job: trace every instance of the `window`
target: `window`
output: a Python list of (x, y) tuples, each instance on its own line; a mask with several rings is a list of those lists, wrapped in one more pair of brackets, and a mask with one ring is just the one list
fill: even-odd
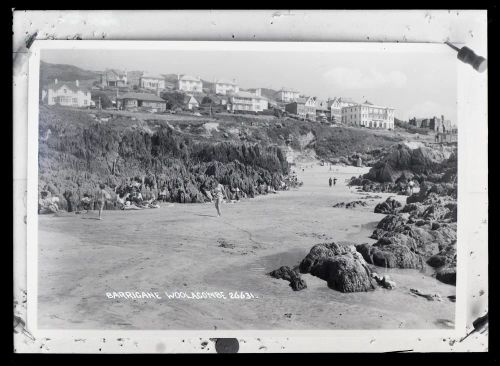
[(78, 101), (77, 98), (72, 98), (72, 102), (75, 104), (77, 104)]
[(67, 89), (63, 89), (63, 91), (66, 95), (67, 92)]
[(85, 100), (84, 101), (84, 105), (85, 105), (89, 104), (87, 102), (89, 101)]

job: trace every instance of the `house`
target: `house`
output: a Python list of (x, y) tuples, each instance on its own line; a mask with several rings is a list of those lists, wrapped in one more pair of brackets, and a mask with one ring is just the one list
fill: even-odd
[(159, 75), (148, 74), (146, 73), (141, 76), (140, 81), (140, 87), (144, 89), (154, 90), (157, 91), (164, 90), (165, 88), (165, 78)]
[(49, 105), (58, 105), (76, 107), (90, 107), (91, 103), (91, 92), (86, 88), (81, 87), (78, 79), (74, 82), (64, 81), (59, 81), (56, 78), (53, 83), (49, 84), (42, 92), (42, 101)]
[(177, 89), (181, 91), (188, 92), (202, 92), (203, 86), (203, 84), (200, 77), (195, 77), (188, 75), (177, 75), (178, 80), (177, 81)]
[(148, 109), (154, 112), (166, 110), (166, 101), (158, 96), (154, 94), (146, 93), (138, 93), (130, 92), (117, 97), (117, 108), (125, 110), (136, 110), (139, 108), (143, 108)]
[(298, 116), (302, 119), (306, 119), (306, 110), (305, 108), (306, 98), (302, 98), (300, 97), (295, 100), (295, 101), (285, 105), (285, 111), (291, 114), (297, 115)]
[(307, 119), (316, 120), (316, 98), (314, 97), (306, 97), (305, 108), (306, 117)]
[(342, 119), (342, 108), (356, 105), (357, 103), (352, 100), (348, 98), (335, 97), (332, 99), (328, 99), (327, 104), (330, 111), (330, 120), (333, 122), (337, 123), (341, 123)]
[(200, 104), (198, 100), (192, 95), (186, 95), (185, 98), (185, 104), (189, 110), (192, 110), (199, 107)]
[(296, 89), (282, 87), (282, 89), (277, 92), (276, 95), (276, 99), (279, 101), (287, 103), (293, 102), (297, 99), (299, 98), (299, 93)]
[(127, 74), (127, 84), (129, 87), (133, 87), (138, 88), (140, 85), (140, 80), (142, 76), (145, 73), (142, 71), (128, 71)]
[(127, 72), (115, 69), (106, 69), (101, 75), (101, 85), (104, 87), (123, 87), (127, 86)]
[(220, 79), (214, 82), (214, 92), (219, 95), (233, 94), (239, 92), (239, 87), (234, 78), (232, 81), (224, 79)]
[(409, 120), (409, 125), (419, 128), (423, 128), (432, 130), (439, 133), (446, 133), (452, 131), (452, 125), (450, 120), (445, 120), (443, 114), (440, 119), (436, 117), (428, 118), (413, 118)]
[(342, 123), (356, 126), (373, 128), (394, 129), (394, 108), (374, 105), (366, 100), (365, 102), (351, 106), (343, 107), (342, 110)]
[(252, 93), (244, 91), (240, 91), (236, 93), (229, 96), (229, 100), (228, 109), (233, 112), (243, 111), (254, 112), (260, 112), (268, 108), (268, 100), (260, 95), (260, 93)]
[(316, 117), (317, 119), (326, 120), (330, 120), (330, 110), (328, 106), (328, 101), (319, 98), (315, 98), (315, 107)]

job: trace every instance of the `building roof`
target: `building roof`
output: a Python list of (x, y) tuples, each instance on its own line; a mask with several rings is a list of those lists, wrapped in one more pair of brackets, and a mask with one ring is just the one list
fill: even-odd
[(291, 92), (298, 93), (298, 90), (292, 88), (282, 87), (281, 90), (277, 91), (280, 92)]
[(166, 79), (162, 76), (155, 74), (143, 73), (145, 74), (142, 74), (141, 78), (145, 78), (154, 79), (162, 80)]
[(201, 80), (197, 78), (190, 75), (182, 75), (179, 80), (188, 81), (192, 81), (201, 82)]
[(216, 84), (222, 84), (237, 85), (237, 83), (233, 81), (226, 79), (220, 79), (216, 81)]
[(264, 97), (253, 94), (249, 92), (244, 91), (240, 91), (237, 93), (232, 94), (232, 96), (249, 99), (265, 99)]
[(298, 98), (294, 101), (297, 102), (299, 104), (305, 104), (307, 102), (307, 98), (301, 97)]
[(119, 80), (127, 76), (127, 73), (123, 71), (116, 69), (106, 69), (103, 74), (105, 74), (107, 79), (110, 80)]
[(166, 103), (166, 101), (158, 96), (154, 94), (146, 93), (141, 93), (129, 92), (122, 95), (119, 95), (117, 99), (135, 99), (139, 100), (148, 101), (162, 102)]
[(47, 91), (49, 89), (55, 90), (59, 89), (63, 86), (65, 86), (69, 89), (75, 92), (78, 91), (89, 91), (89, 88), (81, 86), (77, 86), (75, 81), (58, 81), (58, 83), (53, 82), (47, 85), (46, 87)]

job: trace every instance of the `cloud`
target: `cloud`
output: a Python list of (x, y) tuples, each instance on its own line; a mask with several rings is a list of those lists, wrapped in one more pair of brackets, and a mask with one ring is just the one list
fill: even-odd
[(323, 76), (326, 81), (338, 87), (346, 89), (371, 89), (385, 87), (401, 88), (406, 85), (407, 79), (406, 75), (399, 71), (392, 71), (388, 73), (383, 73), (373, 69), (367, 72), (363, 72), (359, 69), (355, 68), (340, 67), (336, 67), (325, 72)]

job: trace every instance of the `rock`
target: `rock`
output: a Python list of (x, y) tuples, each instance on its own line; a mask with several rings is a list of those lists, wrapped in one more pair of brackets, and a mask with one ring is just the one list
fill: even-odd
[(402, 206), (402, 204), (398, 201), (391, 197), (388, 197), (385, 201), (376, 205), (374, 211), (375, 213), (392, 214), (396, 214)]
[(387, 231), (394, 231), (398, 228), (404, 225), (406, 222), (403, 217), (399, 216), (400, 215), (389, 214), (380, 221), (377, 226), (377, 229), (381, 229)]
[(396, 288), (396, 284), (395, 282), (390, 280), (389, 276), (384, 276), (382, 277), (380, 276), (376, 273), (372, 273), (372, 277), (376, 280), (377, 284), (378, 284), (384, 288), (388, 289), (392, 289)]
[(355, 247), (361, 254), (367, 263), (386, 268), (404, 268), (417, 269), (422, 268), (423, 263), (422, 259), (418, 254), (414, 253), (407, 247), (403, 245), (398, 244), (378, 245), (362, 244)]
[(301, 273), (309, 273), (326, 281), (330, 288), (343, 292), (359, 292), (373, 290), (375, 287), (375, 283), (371, 276), (371, 271), (363, 258), (352, 245), (341, 245), (333, 243), (316, 244), (302, 261), (299, 268)]
[(269, 273), (270, 276), (278, 279), (282, 279), (286, 280), (290, 282), (290, 287), (295, 291), (299, 291), (303, 289), (307, 288), (306, 282), (299, 276), (301, 275), (287, 266), (283, 266)]
[(414, 295), (423, 297), (430, 301), (442, 301), (442, 297), (438, 294), (427, 294), (420, 291), (421, 290), (411, 288), (410, 291)]
[(431, 230), (436, 230), (440, 228), (441, 226), (441, 224), (437, 222), (433, 222), (431, 226)]

